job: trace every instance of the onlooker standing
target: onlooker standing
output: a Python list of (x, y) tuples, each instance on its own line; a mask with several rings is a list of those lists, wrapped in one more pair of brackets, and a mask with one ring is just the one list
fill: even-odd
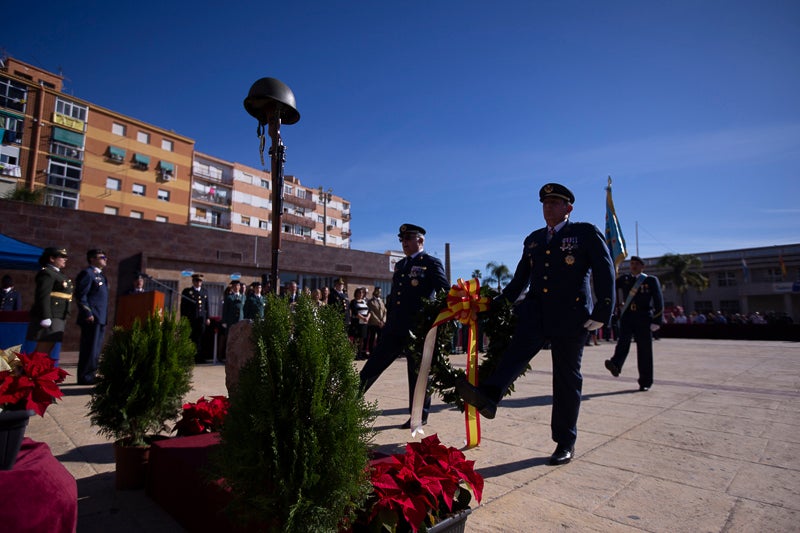
[(262, 284), (256, 281), (251, 284), (243, 306), (243, 315), (244, 319), (255, 320), (258, 318), (262, 318), (264, 313), (265, 299), (262, 293)]
[(332, 306), (341, 313), (345, 324), (348, 324), (348, 299), (344, 289), (345, 282), (341, 277), (335, 280), (333, 289), (330, 293), (327, 300), (327, 305)]
[(202, 363), (206, 360), (203, 352), (202, 341), (207, 326), (210, 325), (208, 293), (206, 289), (202, 286), (204, 276), (201, 274), (192, 274), (192, 286), (185, 288), (182, 292), (180, 311), (182, 317), (186, 317), (190, 322), (191, 326), (191, 339), (195, 344), (197, 348), (197, 352), (195, 358), (196, 363)]
[[(423, 306), (423, 299), (434, 297), (439, 290), (449, 290), (449, 284), (440, 260), (424, 252), (425, 228), (411, 224), (404, 224), (400, 226), (398, 236), (406, 256), (396, 264), (393, 276), (391, 291), (387, 301), (387, 319), (381, 335), (381, 340), (371, 353), (360, 373), (361, 389), (366, 392), (399, 355), (405, 352), (410, 342), (417, 315)], [(418, 365), (414, 357), (409, 354), (406, 358), (409, 393), (409, 411), (410, 413), (418, 372)], [(430, 395), (426, 395), (422, 418), (423, 425), (427, 423), (431, 399)], [(410, 419), (400, 427), (405, 429), (410, 428)]]
[(78, 310), (78, 316), (77, 321), (81, 329), (77, 375), (77, 384), (88, 385), (94, 384), (101, 350), (102, 351), (108, 311), (108, 301), (109, 297), (108, 282), (103, 270), (107, 265), (107, 255), (102, 249), (91, 249), (87, 253), (88, 266), (79, 273), (75, 282), (75, 299)]
[[(539, 197), (547, 226), (533, 232), (525, 238), (522, 255), (513, 278), (498, 297), (514, 303), (524, 289), (529, 287), (526, 297), (515, 307), (519, 318), (510, 344), (501, 357), (493, 374), (474, 387), (465, 380), (456, 382), (456, 389), (463, 399), (474, 406), (486, 418), (494, 418), (498, 404), (514, 381), (525, 369), (532, 357), (549, 341), (553, 368), (553, 398), (551, 418), (551, 435), (557, 446), (550, 459), (550, 465), (566, 464), (573, 458), (582, 388), (581, 361), (588, 333), (609, 322), (614, 306), (614, 267), (603, 233), (590, 223), (570, 222), (569, 216), (573, 209), (574, 195), (566, 186), (550, 182), (540, 189)], [(593, 303), (591, 277), (597, 302)]]
[(291, 281), (286, 284), (285, 289), (283, 296), (289, 303), (291, 308), (293, 308), (297, 301), (300, 295), (298, 290), (298, 286), (296, 281)]
[(69, 304), (72, 300), (73, 292), (73, 282), (63, 273), (67, 260), (67, 252), (65, 248), (47, 247), (39, 258), (39, 263), (42, 267), (35, 277), (35, 291), (34, 300), (30, 313), (30, 319), (25, 340), (36, 341), (35, 351), (50, 354), (55, 344), (62, 341), (67, 318), (69, 314)]
[(351, 319), (349, 333), (356, 351), (357, 359), (362, 359), (366, 358), (366, 351), (367, 326), (369, 319), (369, 308), (366, 299), (366, 288), (362, 287), (358, 287), (354, 292), (354, 296), (350, 302), (349, 307)]
[(125, 294), (141, 294), (145, 292), (144, 285), (145, 287), (145, 278), (142, 274), (138, 274), (134, 279), (131, 288)]
[(653, 385), (653, 361), (652, 334), (660, 328), (662, 322), (663, 306), (663, 296), (658, 278), (643, 273), (644, 263), (640, 257), (632, 256), (629, 265), (631, 273), (621, 276), (616, 281), (620, 299), (624, 299), (620, 319), (620, 336), (613, 357), (605, 362), (605, 366), (614, 377), (618, 377), (628, 355), (632, 338), (636, 338), (639, 378), (639, 391), (647, 391)]
[(22, 309), (22, 300), (18, 291), (14, 288), (13, 281), (10, 275), (4, 275), (2, 278), (2, 284), (0, 290), (0, 311), (18, 311)]
[(381, 287), (375, 287), (371, 297), (367, 301), (370, 314), (368, 324), (367, 338), (366, 355), (369, 356), (371, 351), (376, 345), (380, 338), (380, 333), (385, 323), (387, 313), (385, 304), (381, 296)]

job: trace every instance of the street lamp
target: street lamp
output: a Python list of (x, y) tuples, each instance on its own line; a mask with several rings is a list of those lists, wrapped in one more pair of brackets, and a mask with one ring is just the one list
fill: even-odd
[(265, 144), (265, 125), (268, 125), (268, 134), (273, 142), (269, 151), (271, 159), (272, 200), (272, 226), (271, 241), (272, 245), (271, 280), (273, 290), (278, 294), (280, 289), (278, 263), (280, 251), (282, 202), (284, 181), (283, 170), (285, 159), (285, 149), (280, 136), (281, 123), (292, 125), (299, 121), (300, 115), (296, 108), (296, 99), (290, 88), (282, 82), (274, 78), (261, 78), (252, 85), (248, 95), (244, 102), (244, 107), (249, 114), (258, 120), (257, 134), (260, 141), (259, 148), (262, 166), (264, 165), (263, 153)]
[(321, 185), (318, 187), (318, 191), (323, 207), (323, 246), (327, 246), (327, 226), (328, 222), (327, 217), (327, 206), (330, 202), (332, 198), (332, 189), (328, 188), (327, 192), (323, 192), (323, 188)]

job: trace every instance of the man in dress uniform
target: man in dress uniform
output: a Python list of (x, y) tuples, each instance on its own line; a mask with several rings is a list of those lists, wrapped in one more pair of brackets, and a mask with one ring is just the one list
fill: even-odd
[(328, 296), (327, 305), (331, 306), (342, 314), (344, 323), (349, 325), (349, 304), (347, 296), (344, 290), (345, 281), (341, 278), (335, 280), (333, 289)]
[(109, 292), (107, 277), (102, 273), (107, 264), (107, 254), (101, 249), (91, 249), (87, 253), (88, 266), (79, 273), (75, 282), (75, 299), (78, 310), (78, 316), (77, 321), (81, 329), (81, 334), (79, 346), (79, 358), (77, 372), (77, 383), (83, 385), (90, 385), (94, 383), (104, 339), (105, 329), (107, 321)]
[[(423, 298), (432, 298), (439, 290), (448, 290), (450, 286), (440, 260), (427, 254), (423, 249), (426, 231), (422, 227), (412, 224), (404, 224), (400, 226), (398, 235), (406, 257), (396, 264), (393, 276), (391, 290), (386, 303), (387, 315), (380, 339), (360, 373), (361, 389), (366, 392), (399, 355), (405, 351), (411, 340), (412, 329), (416, 327), (415, 318), (423, 306)], [(418, 372), (418, 365), (411, 353), (406, 356), (409, 391), (409, 411), (410, 413)], [(427, 423), (431, 399), (430, 395), (426, 395), (423, 411), (423, 424)], [(400, 427), (406, 429), (410, 428), (410, 419)]]
[(197, 352), (195, 358), (196, 363), (203, 363), (205, 359), (202, 349), (202, 340), (207, 326), (210, 325), (209, 310), (209, 298), (207, 290), (202, 286), (204, 275), (195, 273), (191, 276), (193, 286), (185, 288), (182, 292), (180, 311), (182, 317), (186, 317), (190, 321), (191, 327), (191, 339), (195, 344), (197, 348)]
[(30, 313), (30, 319), (25, 340), (36, 341), (35, 351), (50, 354), (55, 344), (62, 341), (67, 318), (69, 314), (69, 304), (72, 300), (73, 292), (73, 284), (63, 271), (66, 265), (68, 256), (65, 248), (55, 247), (46, 247), (39, 259), (39, 263), (42, 267), (35, 277), (35, 291), (34, 300)]
[(653, 360), (652, 333), (659, 329), (663, 319), (663, 296), (658, 278), (644, 273), (644, 262), (639, 256), (632, 256), (629, 265), (631, 273), (619, 277), (616, 281), (622, 306), (620, 321), (620, 333), (613, 357), (605, 362), (605, 366), (615, 378), (619, 376), (629, 352), (632, 336), (636, 339), (639, 380), (639, 391), (647, 391), (653, 385)]
[[(614, 305), (614, 266), (602, 232), (593, 224), (569, 221), (575, 197), (566, 186), (550, 182), (540, 189), (539, 196), (547, 226), (531, 233), (524, 241), (522, 255), (512, 280), (498, 297), (514, 303), (525, 288), (529, 289), (524, 299), (517, 307), (518, 320), (510, 345), (500, 358), (493, 374), (476, 388), (463, 379), (457, 382), (456, 389), (465, 402), (472, 404), (486, 418), (494, 418), (497, 406), (517, 377), (522, 373), (533, 356), (549, 341), (553, 368), (553, 402), (551, 416), (551, 437), (558, 444), (550, 460), (551, 466), (571, 462), (577, 435), (577, 425), (582, 389), (581, 360), (588, 333), (609, 322)], [(593, 302), (590, 275), (597, 301)]]
[(20, 294), (14, 287), (13, 280), (10, 275), (4, 275), (2, 278), (2, 285), (0, 289), (0, 311), (20, 311), (22, 308), (22, 302)]

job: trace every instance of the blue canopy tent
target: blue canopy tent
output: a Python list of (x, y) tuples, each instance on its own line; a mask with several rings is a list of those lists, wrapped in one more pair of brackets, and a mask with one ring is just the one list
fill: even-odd
[(0, 233), (0, 271), (7, 270), (36, 270), (40, 268), (38, 260), (42, 253), (43, 249), (17, 240)]

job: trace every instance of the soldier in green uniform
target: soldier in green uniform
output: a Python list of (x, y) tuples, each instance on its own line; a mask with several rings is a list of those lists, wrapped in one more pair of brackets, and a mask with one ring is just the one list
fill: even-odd
[(25, 340), (36, 341), (35, 351), (50, 354), (55, 344), (62, 341), (73, 293), (73, 283), (63, 271), (66, 266), (68, 254), (65, 248), (57, 247), (47, 247), (39, 258), (39, 263), (42, 267), (35, 277), (35, 293), (33, 305), (30, 312), (30, 319)]

